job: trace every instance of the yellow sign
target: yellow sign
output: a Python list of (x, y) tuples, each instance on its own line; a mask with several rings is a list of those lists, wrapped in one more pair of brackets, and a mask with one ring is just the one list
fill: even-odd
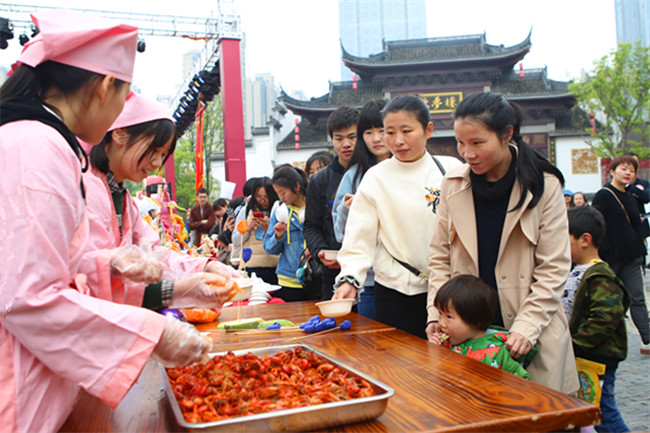
[(446, 92), (440, 93), (420, 94), (420, 97), (424, 100), (428, 107), (431, 114), (438, 113), (452, 113), (463, 99), (462, 92)]

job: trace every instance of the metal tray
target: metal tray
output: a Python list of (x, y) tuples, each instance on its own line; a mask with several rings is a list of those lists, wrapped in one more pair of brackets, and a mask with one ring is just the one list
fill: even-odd
[[(385, 410), (388, 402), (388, 398), (394, 395), (394, 389), (306, 345), (287, 345), (285, 346), (275, 346), (233, 351), (234, 355), (242, 355), (252, 353), (258, 356), (271, 355), (283, 351), (295, 349), (299, 347), (304, 351), (309, 351), (333, 364), (349, 374), (363, 378), (372, 386), (375, 392), (373, 396), (292, 409), (283, 410), (260, 414), (236, 417), (220, 421), (205, 423), (190, 423), (185, 420), (173, 391), (165, 369), (160, 363), (159, 368), (163, 377), (164, 388), (170, 402), (173, 413), (179, 425), (185, 428), (205, 432), (217, 432), (221, 431), (234, 432), (269, 431), (275, 432), (284, 431), (299, 431), (319, 429), (351, 423), (371, 420), (380, 416)], [(211, 353), (210, 356), (225, 355), (227, 352)]]

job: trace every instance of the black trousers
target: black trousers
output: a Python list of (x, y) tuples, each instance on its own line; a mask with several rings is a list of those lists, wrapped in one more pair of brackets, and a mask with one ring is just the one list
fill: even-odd
[(426, 339), (425, 331), (427, 319), (426, 303), (427, 301), (427, 293), (420, 294), (411, 296), (405, 295), (391, 288), (384, 286), (375, 281), (374, 291), (375, 301), (375, 320), (409, 333), (418, 337)]

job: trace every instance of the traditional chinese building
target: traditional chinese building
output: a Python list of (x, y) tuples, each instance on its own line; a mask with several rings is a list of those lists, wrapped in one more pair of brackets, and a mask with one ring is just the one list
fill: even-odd
[[(475, 92), (496, 92), (521, 105), (527, 115), (522, 127), (522, 134), (532, 146), (548, 156), (552, 162), (556, 162), (557, 141), (584, 136), (584, 128), (574, 126), (573, 117), (582, 115), (574, 109), (575, 101), (568, 91), (568, 83), (549, 79), (546, 69), (523, 69), (515, 67), (531, 49), (531, 33), (519, 44), (508, 47), (487, 44), (485, 34), (384, 42), (383, 52), (367, 57), (357, 57), (350, 54), (342, 47), (342, 58), (345, 65), (359, 77), (358, 81), (332, 82), (328, 94), (308, 100), (297, 100), (282, 92), (279, 99), (296, 115), (302, 117), (299, 126), (300, 149), (312, 151), (330, 148), (326, 131), (326, 120), (330, 113), (340, 105), (349, 105), (361, 108), (368, 100), (379, 98), (389, 99), (401, 94), (415, 93), (421, 96), (429, 106), (434, 127), (434, 134), (427, 144), (431, 153), (457, 156), (451, 114), (462, 99)], [(290, 134), (277, 145), (278, 154), (295, 149), (295, 135)]]

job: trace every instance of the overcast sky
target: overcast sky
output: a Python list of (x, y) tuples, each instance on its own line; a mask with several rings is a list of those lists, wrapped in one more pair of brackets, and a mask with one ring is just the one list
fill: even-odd
[[(614, 0), (426, 0), (428, 36), (435, 37), (485, 33), (489, 44), (510, 46), (522, 42), (532, 27), (532, 49), (522, 62), (525, 68), (548, 67), (549, 78), (557, 80), (568, 80), (579, 77), (581, 70), (590, 70), (594, 61), (616, 47)], [(252, 77), (258, 73), (273, 73), (278, 84), (288, 91), (301, 90), (309, 97), (322, 95), (328, 91), (328, 81), (340, 80), (340, 55), (338, 14), (339, 0), (235, 0), (232, 5), (241, 18), (242, 29), (246, 34), (245, 68), (247, 76)], [(151, 96), (174, 95), (183, 82), (181, 56), (189, 50), (201, 48), (202, 43), (179, 38), (146, 37), (147, 51), (138, 55), (134, 81), (144, 94)], [(218, 11), (217, 0), (186, 0), (178, 2), (141, 0), (57, 0), (57, 6), (189, 16), (207, 16)], [(0, 51), (0, 64), (7, 66), (15, 60), (20, 50), (17, 33), (7, 50)], [(52, 5), (46, 1), (16, 1), (0, 0), (6, 3), (30, 5)]]

